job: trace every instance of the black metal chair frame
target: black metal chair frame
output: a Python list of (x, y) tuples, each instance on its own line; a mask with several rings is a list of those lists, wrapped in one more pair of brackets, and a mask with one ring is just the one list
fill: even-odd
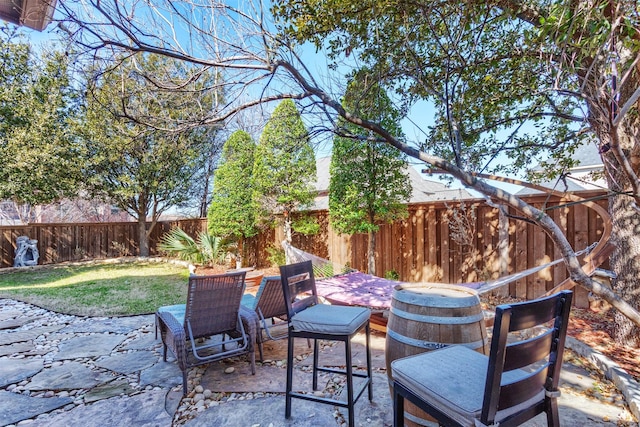
[[(329, 404), (348, 409), (348, 426), (354, 426), (354, 406), (367, 388), (369, 400), (372, 400), (372, 388), (370, 342), (370, 326), (368, 320), (352, 334), (339, 334), (319, 333), (305, 330), (297, 331), (289, 323), (288, 336), (287, 372), (285, 416), (288, 420), (291, 415), (291, 400), (295, 398)], [(345, 401), (317, 396), (293, 391), (294, 338), (313, 339), (313, 375), (312, 386), (314, 391), (318, 389), (318, 372), (336, 373), (346, 376), (347, 400)], [(293, 318), (296, 314), (313, 305), (319, 304), (311, 260), (299, 263), (280, 266), (282, 285), (289, 319)], [(344, 342), (346, 356), (345, 369), (333, 368), (319, 365), (319, 347), (318, 340), (337, 341)], [(366, 335), (366, 373), (353, 372), (351, 341), (354, 336), (362, 330)], [(354, 392), (353, 377), (365, 379), (358, 390)]]
[[(572, 291), (563, 291), (557, 294), (536, 300), (519, 303), (501, 305), (497, 307), (485, 384), (484, 398), (479, 421), (486, 426), (494, 425), (497, 411), (513, 407), (534, 398), (543, 389), (545, 396), (526, 408), (518, 411), (498, 421), (501, 427), (519, 425), (544, 411), (547, 415), (548, 426), (559, 426), (557, 399), (559, 395), (558, 386), (572, 297)], [(403, 384), (393, 379), (394, 426), (402, 426), (404, 422), (404, 398), (408, 400), (438, 420), (442, 426), (460, 426), (460, 424), (428, 402), (421, 399)], [(507, 342), (508, 332), (520, 331), (551, 322), (554, 324), (538, 336), (512, 342)], [(507, 384), (502, 384), (503, 373), (519, 369), (524, 375), (517, 381)], [(425, 366), (425, 369), (438, 369), (438, 366)], [(530, 367), (525, 372), (520, 369)]]

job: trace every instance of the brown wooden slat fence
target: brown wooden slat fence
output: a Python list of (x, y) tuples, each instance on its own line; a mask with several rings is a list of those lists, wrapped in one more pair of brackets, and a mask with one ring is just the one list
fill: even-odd
[[(559, 254), (548, 236), (534, 225), (500, 216), (497, 210), (487, 205), (481, 200), (464, 201), (464, 208), (458, 218), (466, 219), (466, 226), (460, 227), (463, 221), (455, 220), (452, 209), (460, 203), (444, 202), (410, 206), (408, 219), (389, 225), (383, 225), (377, 235), (378, 248), (376, 255), (377, 275), (382, 276), (394, 270), (402, 281), (459, 283), (488, 280), (527, 269), (559, 258)], [(121, 223), (33, 224), (25, 226), (0, 226), (0, 267), (12, 267), (16, 238), (23, 234), (37, 240), (40, 253), (40, 264), (46, 264), (95, 258), (107, 258), (121, 256), (125, 251), (130, 255), (137, 254), (138, 243), (136, 223)], [(330, 226), (327, 212), (316, 212), (322, 230), (315, 236), (294, 235), (293, 245), (315, 255), (332, 260), (336, 264), (366, 271), (367, 235), (338, 235)], [(602, 233), (602, 218), (584, 205), (577, 204), (553, 209), (548, 211), (565, 232), (575, 249), (580, 250), (597, 241)], [(538, 297), (568, 276), (563, 263), (530, 276), (512, 282), (502, 291), (512, 296), (532, 299)], [(250, 239), (246, 244), (245, 265), (268, 266), (268, 246), (280, 247), (282, 230), (267, 230)], [(157, 254), (156, 245), (160, 237), (174, 226), (179, 226), (192, 235), (206, 230), (206, 218), (158, 223), (151, 237), (150, 250), (152, 255)], [(563, 205), (567, 202), (557, 197), (538, 195), (524, 198), (527, 202), (539, 208)], [(588, 305), (586, 290), (577, 290), (575, 300), (578, 306)], [(600, 191), (583, 195), (587, 197), (599, 196)], [(608, 201), (603, 199), (597, 202), (606, 208)], [(516, 217), (518, 212), (508, 212)]]
[[(459, 207), (459, 203), (445, 202), (410, 206), (408, 219), (389, 225), (383, 225), (377, 235), (376, 275), (381, 276), (394, 270), (402, 281), (456, 283), (490, 280), (541, 265), (561, 257), (550, 239), (539, 227), (521, 220), (500, 217), (498, 210), (489, 206), (482, 200), (464, 201), (466, 213), (469, 219), (468, 236), (461, 235), (452, 218), (452, 208)], [(567, 205), (568, 200), (544, 195), (523, 197), (527, 202), (540, 209), (546, 209), (566, 234), (574, 249), (581, 250), (598, 241), (603, 231), (603, 219), (592, 210), (581, 204)], [(367, 235), (340, 236), (330, 230), (326, 225), (328, 232), (316, 237), (294, 236), (293, 246), (331, 260), (338, 265), (346, 265), (361, 271), (367, 271)], [(568, 277), (563, 262), (529, 276), (513, 281), (499, 292), (504, 295), (532, 299), (540, 296)], [(579, 307), (588, 307), (588, 292), (577, 288), (574, 300)], [(603, 196), (601, 191), (581, 194), (585, 198)], [(322, 225), (327, 223), (327, 212), (317, 213)], [(596, 201), (606, 209), (608, 205), (607, 198)], [(511, 210), (508, 215), (519, 217), (518, 212)], [(601, 267), (608, 268), (608, 263)]]
[[(136, 222), (117, 222), (115, 223), (79, 223), (67, 224), (63, 223), (33, 224), (18, 226), (0, 226), (0, 268), (12, 267), (14, 258), (16, 237), (24, 235), (38, 241), (38, 248), (40, 257), (39, 264), (51, 264), (69, 261), (79, 261), (85, 259), (102, 259), (137, 254), (139, 245)], [(159, 222), (153, 230), (150, 240), (150, 252), (152, 256), (157, 254), (156, 246), (161, 236), (173, 227), (178, 225), (190, 234), (195, 236), (199, 231), (206, 231), (206, 219), (187, 220)]]

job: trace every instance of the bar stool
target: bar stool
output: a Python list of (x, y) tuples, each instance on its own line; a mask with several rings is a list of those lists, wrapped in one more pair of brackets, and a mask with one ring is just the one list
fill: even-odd
[[(370, 402), (372, 397), (369, 308), (331, 305), (319, 303), (311, 260), (304, 262), (280, 266), (280, 270), (284, 296), (289, 320), (285, 417), (290, 419), (292, 398), (308, 400), (348, 408), (348, 426), (354, 426), (354, 405), (367, 388)], [(313, 391), (318, 389), (318, 372), (336, 373), (346, 376), (347, 400), (345, 401), (317, 396), (312, 393), (308, 394), (293, 391), (294, 338), (314, 339), (313, 358)], [(319, 365), (319, 349), (318, 340), (341, 341), (345, 343), (346, 361), (344, 370)], [(359, 331), (364, 331), (366, 335), (366, 373), (353, 372), (351, 340)], [(364, 379), (358, 390), (354, 390), (353, 377)]]

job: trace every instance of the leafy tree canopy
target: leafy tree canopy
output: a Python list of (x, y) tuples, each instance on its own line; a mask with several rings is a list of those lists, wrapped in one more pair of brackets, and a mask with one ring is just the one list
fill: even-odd
[[(339, 232), (351, 234), (377, 231), (380, 223), (390, 222), (407, 215), (406, 205), (411, 195), (411, 187), (405, 171), (406, 157), (399, 150), (378, 139), (373, 133), (339, 119), (338, 124), (338, 135), (334, 140), (330, 171), (329, 207), (332, 224)], [(348, 86), (343, 103), (346, 110), (361, 117), (380, 123), (398, 138), (402, 138), (402, 131), (399, 126), (400, 114), (393, 106), (389, 98), (373, 76), (365, 70), (361, 70)]]
[(91, 194), (111, 201), (128, 212), (142, 224), (150, 216), (153, 224), (139, 238), (147, 244), (147, 236), (161, 213), (187, 199), (193, 183), (192, 179), (203, 166), (197, 161), (202, 158), (203, 151), (211, 149), (210, 134), (201, 128), (183, 127), (182, 123), (208, 105), (212, 105), (214, 94), (208, 91), (209, 80), (215, 78), (199, 69), (188, 68), (185, 64), (165, 57), (152, 55), (139, 55), (122, 59), (118, 65), (107, 70), (89, 84), (86, 114), (76, 131), (83, 136), (86, 149), (85, 183)]
[(3, 160), (0, 170), (0, 199), (11, 199), (18, 203), (31, 205), (48, 203), (77, 194), (80, 168), (78, 143), (69, 131), (69, 123), (78, 113), (78, 94), (71, 84), (68, 69), (70, 57), (59, 51), (41, 51), (37, 56), (32, 50), (30, 45), (20, 40), (16, 33), (5, 26), (0, 26), (0, 156)]
[(301, 43), (310, 41), (318, 47), (328, 47), (331, 56), (336, 62), (350, 54), (365, 62), (382, 77), (381, 84), (393, 90), (401, 109), (407, 109), (418, 99), (427, 100), (435, 106), (435, 113), (420, 149), (451, 161), (469, 171), (519, 172), (525, 167), (537, 163), (549, 153), (555, 154), (555, 173), (574, 164), (574, 160), (562, 154), (571, 152), (584, 138), (585, 117), (576, 114), (583, 100), (577, 95), (577, 82), (569, 75), (560, 74), (549, 63), (549, 56), (556, 52), (541, 56), (538, 48), (535, 28), (529, 21), (513, 19), (517, 10), (502, 9), (491, 3), (479, 2), (395, 2), (368, 0), (356, 4), (346, 0), (277, 2), (274, 11), (283, 20), (286, 33)]

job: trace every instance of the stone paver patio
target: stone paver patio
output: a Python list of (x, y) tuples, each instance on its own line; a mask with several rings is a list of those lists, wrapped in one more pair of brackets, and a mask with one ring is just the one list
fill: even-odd
[[(181, 373), (172, 359), (166, 363), (162, 361), (160, 341), (155, 339), (154, 320), (152, 315), (121, 318), (84, 318), (53, 313), (21, 302), (0, 299), (0, 426), (23, 424), (27, 419), (30, 426), (178, 426), (323, 426), (340, 425), (342, 418), (339, 410), (331, 406), (298, 400), (293, 400), (293, 416), (289, 421), (284, 419), (284, 402), (285, 370), (282, 362), (286, 357), (286, 340), (265, 342), (265, 364), (258, 364), (255, 376), (250, 375), (248, 362), (242, 358), (219, 362), (191, 370), (189, 378), (203, 388), (201, 393), (192, 392), (184, 399), (181, 393)], [(619, 394), (610, 401), (589, 399), (583, 391), (593, 389), (597, 380), (587, 370), (566, 363), (562, 373), (563, 393), (559, 400), (562, 426), (606, 425), (637, 425), (627, 408), (625, 399)], [(360, 426), (390, 426), (393, 419), (384, 360), (384, 334), (373, 332), (374, 400), (370, 403), (364, 395), (356, 406), (356, 423)], [(343, 360), (340, 347), (329, 347), (322, 352), (321, 361), (338, 364)], [(300, 368), (296, 373), (296, 382), (310, 383), (310, 373)], [(356, 364), (362, 364), (364, 353), (361, 343), (355, 343)], [(530, 427), (547, 425), (542, 414), (524, 425)], [(631, 383), (631, 404), (637, 408), (638, 384)], [(308, 351), (304, 339), (296, 343), (297, 355)], [(300, 365), (309, 364), (308, 360), (301, 360)]]

